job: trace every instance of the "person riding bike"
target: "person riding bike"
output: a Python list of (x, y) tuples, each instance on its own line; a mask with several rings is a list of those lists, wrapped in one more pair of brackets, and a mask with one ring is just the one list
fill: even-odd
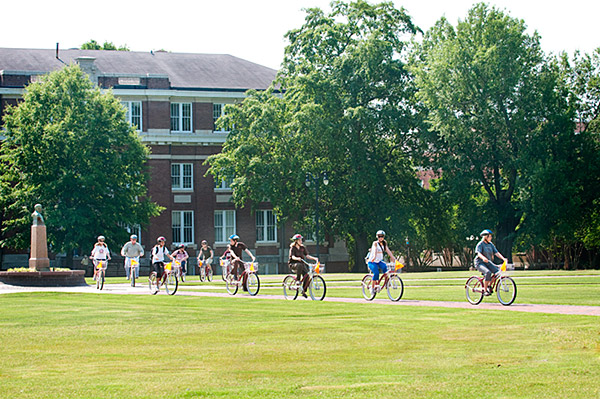
[(92, 259), (94, 267), (94, 279), (96, 276), (96, 270), (99, 263), (103, 261), (104, 269), (107, 267), (107, 261), (111, 259), (110, 252), (105, 242), (105, 237), (101, 235), (98, 237), (90, 256)]
[(180, 263), (181, 271), (182, 274), (185, 275), (187, 271), (187, 260), (189, 257), (189, 255), (185, 249), (185, 245), (184, 244), (180, 244), (177, 249), (172, 254), (173, 257)]
[(368, 267), (373, 274), (371, 292), (375, 291), (376, 287), (379, 283), (380, 269), (383, 270), (383, 273), (387, 272), (387, 265), (384, 261), (384, 250), (388, 255), (393, 263), (396, 259), (390, 250), (385, 239), (385, 232), (382, 230), (378, 230), (376, 234), (377, 240), (373, 242), (367, 258)]
[(491, 242), (493, 233), (488, 228), (479, 233), (482, 238), (475, 248), (476, 255), (474, 259), (474, 267), (484, 275), (484, 295), (488, 296), (491, 295), (490, 284), (492, 276), (498, 273), (499, 269), (493, 262), (494, 257), (496, 256), (506, 262), (508, 261), (503, 255), (499, 253), (494, 244)]
[(310, 282), (310, 278), (308, 274), (309, 271), (307, 265), (302, 261), (307, 258), (319, 262), (318, 258), (309, 255), (306, 247), (302, 244), (303, 236), (299, 234), (295, 234), (291, 239), (293, 241), (290, 247), (288, 265), (292, 272), (296, 273), (296, 279), (298, 282), (302, 281), (303, 287), (302, 295), (306, 298), (308, 289)]
[(124, 266), (126, 273), (127, 278), (129, 281), (130, 277), (131, 264), (132, 260), (137, 259), (138, 263), (134, 268), (135, 272), (135, 279), (139, 278), (139, 271), (140, 267), (139, 262), (139, 257), (144, 256), (144, 249), (138, 241), (137, 243), (138, 237), (134, 234), (130, 236), (130, 241), (124, 244), (121, 250), (121, 255), (125, 257)]
[[(255, 262), (255, 258), (254, 256), (243, 242), (239, 242), (239, 235), (234, 234), (229, 237), (230, 242), (229, 247), (229, 252), (232, 258), (232, 265), (233, 267), (231, 273), (236, 279), (239, 279), (238, 272), (239, 268), (241, 275), (244, 270), (244, 264), (242, 260), (242, 252), (244, 251), (252, 258), (252, 262)], [(242, 286), (245, 292), (247, 290), (246, 285), (247, 276), (245, 274), (242, 282)]]
[(157, 238), (157, 244), (153, 247), (151, 251), (152, 257), (152, 268), (155, 273), (156, 271), (156, 282), (158, 288), (160, 285), (164, 270), (164, 266), (165, 256), (173, 260), (173, 258), (170, 254), (168, 250), (165, 246), (165, 237), (161, 236)]
[(201, 247), (198, 256), (198, 263), (199, 267), (203, 267), (203, 262), (207, 263), (209, 267), (214, 257), (214, 252), (210, 246), (208, 246), (208, 242), (204, 239), (201, 243)]

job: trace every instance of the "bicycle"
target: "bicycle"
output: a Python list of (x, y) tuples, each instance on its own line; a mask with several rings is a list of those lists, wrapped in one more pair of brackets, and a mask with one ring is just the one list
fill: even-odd
[(231, 266), (231, 261), (228, 259), (220, 259), (220, 263), (222, 274), (222, 279), (225, 283), (227, 280), (227, 275), (231, 272), (232, 264)]
[(135, 287), (136, 273), (136, 267), (138, 266), (139, 262), (139, 257), (135, 257), (130, 259), (130, 270), (129, 274), (130, 278), (130, 283), (131, 287)]
[[(310, 279), (309, 288), (309, 293), (312, 300), (321, 301), (323, 300), (326, 294), (326, 284), (324, 280), (320, 275), (320, 269), (321, 265), (319, 261), (315, 264), (311, 264), (303, 260), (303, 261), (309, 268), (308, 278)], [(302, 282), (297, 280), (296, 275), (290, 274), (283, 279), (283, 290), (285, 298), (289, 300), (295, 300), (298, 296), (299, 293), (305, 294)]]
[[(512, 278), (503, 274), (506, 270), (506, 262), (503, 262), (499, 271), (492, 276), (489, 287), (492, 293), (495, 291), (498, 300), (502, 305), (507, 306), (511, 305), (516, 298), (517, 292), (517, 288), (516, 284)], [(465, 290), (467, 301), (473, 305), (477, 305), (482, 302), (484, 295), (484, 276), (471, 276), (465, 284)]]
[(366, 300), (370, 301), (374, 299), (377, 293), (385, 289), (387, 290), (388, 298), (392, 301), (399, 301), (403, 295), (404, 287), (402, 279), (397, 275), (397, 270), (398, 270), (405, 266), (396, 260), (395, 264), (387, 263), (387, 271), (380, 276), (379, 284), (375, 286), (375, 289), (372, 289), (372, 279), (373, 275), (371, 272), (363, 277), (361, 283), (363, 296)]
[(213, 272), (212, 267), (209, 261), (207, 260), (203, 260), (205, 261), (200, 261), (200, 265), (199, 270), (200, 268), (199, 278), (202, 283), (206, 280), (206, 281), (211, 282), (213, 277)]
[(246, 289), (251, 296), (257, 295), (260, 289), (260, 280), (257, 274), (258, 265), (254, 262), (243, 262), (244, 266), (244, 270), (241, 275), (239, 280), (230, 273), (227, 274), (226, 281), (226, 286), (227, 292), (231, 295), (235, 295), (237, 292), (240, 286), (242, 286), (245, 276), (246, 278)]
[(174, 269), (175, 278), (180, 280), (178, 281), (183, 282), (185, 282), (185, 278), (186, 274), (184, 269), (180, 261), (175, 260), (173, 261), (175, 270)]
[(178, 281), (172, 269), (172, 262), (164, 264), (164, 270), (162, 274), (160, 279), (157, 279), (157, 274), (154, 270), (150, 273), (148, 282), (149, 284), (149, 289), (152, 295), (156, 295), (159, 291), (161, 285), (164, 285), (166, 293), (169, 295), (173, 295), (177, 292), (178, 286)]
[(104, 262), (105, 261), (100, 260), (95, 267), (93, 280), (94, 279), (96, 282), (96, 287), (98, 290), (102, 290), (105, 282), (105, 274), (106, 268)]

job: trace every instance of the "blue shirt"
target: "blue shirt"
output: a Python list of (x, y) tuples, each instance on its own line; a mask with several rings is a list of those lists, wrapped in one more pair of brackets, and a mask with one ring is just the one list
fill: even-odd
[(487, 243), (482, 240), (477, 245), (475, 251), (476, 256), (474, 261), (477, 266), (484, 263), (476, 254), (481, 254), (489, 260), (489, 261), (493, 263), (494, 256), (498, 251), (493, 243)]

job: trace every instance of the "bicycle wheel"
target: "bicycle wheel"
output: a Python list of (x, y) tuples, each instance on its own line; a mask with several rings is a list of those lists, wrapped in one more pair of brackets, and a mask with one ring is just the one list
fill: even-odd
[(395, 301), (399, 301), (403, 295), (404, 287), (402, 279), (396, 274), (391, 274), (387, 283), (387, 293), (390, 300)]
[(361, 283), (363, 296), (366, 300), (370, 301), (374, 299), (376, 295), (376, 292), (371, 292), (372, 282), (372, 275), (368, 274), (370, 275), (367, 275), (363, 278)]
[(517, 293), (517, 289), (516, 284), (512, 278), (507, 276), (502, 276), (496, 285), (496, 291), (497, 297), (499, 301), (502, 305), (507, 306), (512, 304), (516, 298)]
[(289, 275), (284, 278), (283, 283), (283, 287), (284, 297), (289, 300), (294, 300), (297, 298), (298, 294), (299, 286), (298, 288), (297, 282), (294, 276), (290, 275)]
[(206, 275), (206, 279), (208, 282), (212, 282), (213, 277), (213, 273), (212, 266), (208, 266), (207, 269)]
[(155, 295), (158, 293), (158, 289), (156, 285), (156, 274), (155, 272), (151, 272), (149, 276), (148, 282), (149, 286), (150, 293), (153, 295)]
[(326, 284), (323, 278), (319, 275), (315, 275), (312, 279), (309, 286), (309, 292), (312, 299), (318, 301), (322, 301), (326, 294)]
[(228, 275), (226, 279), (226, 288), (227, 292), (231, 295), (235, 295), (237, 292), (239, 287), (238, 285), (238, 281), (234, 279), (232, 275)]
[(132, 269), (130, 271), (130, 283), (131, 287), (135, 287), (135, 271), (136, 270)]
[(483, 286), (481, 281), (478, 277), (472, 276), (467, 281), (465, 285), (465, 291), (467, 300), (473, 305), (478, 305), (482, 301), (484, 293), (483, 292)]
[(178, 280), (174, 273), (168, 273), (166, 277), (164, 282), (166, 293), (169, 295), (173, 295), (177, 292), (178, 286)]
[(204, 282), (205, 276), (205, 269), (203, 265), (201, 266), (200, 267), (199, 280), (202, 282)]
[(105, 277), (103, 271), (99, 271), (96, 278), (96, 287), (98, 290), (102, 290), (105, 281)]
[(248, 293), (252, 296), (253, 296), (257, 295), (260, 289), (260, 280), (257, 274), (253, 273), (250, 273), (247, 277), (246, 286)]

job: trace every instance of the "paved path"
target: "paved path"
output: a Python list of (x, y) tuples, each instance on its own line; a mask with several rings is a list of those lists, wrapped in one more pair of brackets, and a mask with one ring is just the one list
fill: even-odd
[[(401, 300), (397, 302), (393, 302), (387, 299), (376, 299), (371, 302), (385, 305), (400, 306), (442, 307), (449, 308), (498, 310), (537, 313), (600, 316), (600, 306), (555, 305), (539, 304), (525, 304), (515, 303), (509, 306), (504, 306), (498, 303), (482, 303), (476, 306), (471, 305), (466, 302), (436, 301), (408, 300)], [(78, 293), (117, 294), (150, 295), (147, 285), (139, 283), (137, 287), (131, 287), (127, 284), (106, 284), (101, 292), (96, 290), (95, 286), (71, 287), (17, 287), (0, 283), (0, 294), (28, 292), (65, 292)], [(219, 293), (192, 291), (185, 289), (180, 289), (175, 295), (206, 297), (251, 298), (246, 294), (229, 295), (225, 292)], [(366, 305), (370, 303), (361, 298), (346, 298), (326, 297), (324, 301), (331, 302), (354, 303)], [(252, 299), (275, 300), (285, 300), (283, 295), (259, 295)], [(165, 295), (163, 290), (158, 295)]]

